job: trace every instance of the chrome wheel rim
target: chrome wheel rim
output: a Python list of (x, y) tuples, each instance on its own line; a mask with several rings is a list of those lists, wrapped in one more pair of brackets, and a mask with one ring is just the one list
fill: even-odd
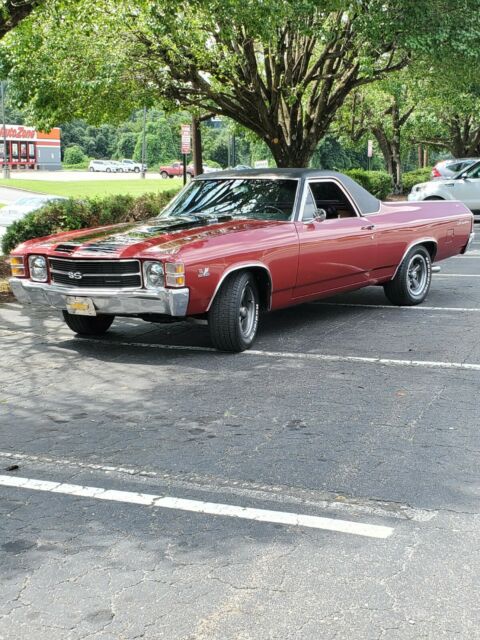
[(411, 259), (408, 265), (407, 272), (407, 286), (412, 296), (418, 297), (423, 293), (428, 283), (428, 278), (429, 272), (426, 258), (420, 254), (416, 254)]
[(254, 330), (256, 322), (257, 306), (255, 294), (251, 286), (248, 283), (243, 290), (239, 310), (239, 324), (240, 330), (244, 338), (249, 338)]

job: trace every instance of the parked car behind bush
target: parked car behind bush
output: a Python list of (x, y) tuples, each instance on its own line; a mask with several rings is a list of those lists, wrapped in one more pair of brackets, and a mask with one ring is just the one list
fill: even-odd
[(431, 167), (426, 167), (428, 168), (418, 169), (419, 170), (404, 173), (402, 179), (403, 193), (409, 193), (414, 185), (423, 182), (427, 181), (431, 179)]
[(7, 230), (2, 239), (2, 251), (6, 255), (20, 243), (30, 239), (46, 236), (58, 232), (126, 222), (146, 220), (159, 214), (178, 190), (174, 189), (157, 193), (148, 193), (138, 197), (127, 195), (118, 195), (85, 200), (71, 199), (52, 202), (8, 226)]

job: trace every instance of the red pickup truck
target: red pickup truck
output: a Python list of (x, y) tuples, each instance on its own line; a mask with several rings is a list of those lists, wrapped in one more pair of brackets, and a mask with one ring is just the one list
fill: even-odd
[[(168, 178), (179, 177), (183, 176), (183, 162), (174, 162), (173, 164), (160, 166), (159, 171), (161, 177), (165, 179)], [(194, 170), (193, 165), (189, 164), (187, 167), (187, 176), (191, 178), (194, 174)]]
[(208, 320), (212, 344), (223, 351), (241, 351), (253, 345), (261, 313), (372, 285), (381, 285), (392, 305), (415, 305), (425, 301), (432, 282), (432, 264), (467, 251), (474, 237), (472, 213), (462, 202), (450, 201), (382, 203), (350, 178), (335, 172), (301, 169), (267, 169), (213, 173), (195, 178), (176, 197), (159, 216), (141, 224), (122, 224), (94, 229), (65, 232), (25, 242), (13, 251), (10, 260), (12, 272), (11, 287), (19, 302), (46, 305), (62, 310), (65, 323), (76, 333), (88, 335), (105, 333), (117, 315), (137, 317), (150, 322), (169, 322), (190, 317)]

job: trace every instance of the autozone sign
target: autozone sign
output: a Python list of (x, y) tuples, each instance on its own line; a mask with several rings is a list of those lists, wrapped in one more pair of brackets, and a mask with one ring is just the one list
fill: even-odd
[(37, 137), (35, 128), (17, 125), (5, 125), (5, 133), (3, 130), (3, 126), (0, 126), (0, 131), (3, 136), (10, 139), (26, 140), (24, 139), (35, 140)]
[(191, 125), (181, 125), (181, 154), (189, 154), (191, 150)]

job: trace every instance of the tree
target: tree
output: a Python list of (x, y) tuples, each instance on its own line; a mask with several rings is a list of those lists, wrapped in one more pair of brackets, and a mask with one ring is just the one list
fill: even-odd
[(438, 83), (438, 78), (433, 77), (429, 78), (429, 100), (420, 104), (416, 114), (416, 134), (418, 142), (449, 151), (456, 158), (475, 156), (480, 155), (480, 82), (477, 75), (476, 68), (472, 71), (467, 67), (462, 69), (448, 68), (443, 70), (442, 83)]
[(73, 145), (66, 148), (64, 154), (64, 163), (73, 165), (80, 164), (86, 161), (87, 159), (81, 147), (77, 145)]
[(373, 85), (366, 87), (350, 96), (344, 108), (342, 123), (350, 138), (355, 142), (371, 134), (376, 140), (384, 159), (387, 171), (391, 177), (394, 193), (402, 193), (402, 160), (403, 136), (404, 130), (417, 104), (417, 93), (418, 89), (417, 80), (409, 70), (394, 75), (385, 80)]
[(379, 80), (407, 65), (413, 53), (455, 56), (460, 50), (465, 57), (479, 49), (480, 27), (478, 0), (459, 0), (453, 9), (447, 0), (326, 0), (320, 4), (317, 0), (181, 0), (173, 6), (165, 0), (94, 0), (65, 1), (68, 8), (46, 8), (43, 15), (25, 25), (4, 49), (6, 63), (19, 100), (28, 103), (38, 123), (51, 124), (80, 115), (94, 122), (125, 118), (132, 108), (160, 101), (169, 108), (185, 107), (201, 113), (210, 112), (231, 118), (253, 132), (266, 144), (279, 166), (305, 166), (346, 98), (355, 89)]
[(0, 40), (7, 33), (28, 16), (38, 6), (42, 4), (42, 0), (2, 0), (0, 3)]

